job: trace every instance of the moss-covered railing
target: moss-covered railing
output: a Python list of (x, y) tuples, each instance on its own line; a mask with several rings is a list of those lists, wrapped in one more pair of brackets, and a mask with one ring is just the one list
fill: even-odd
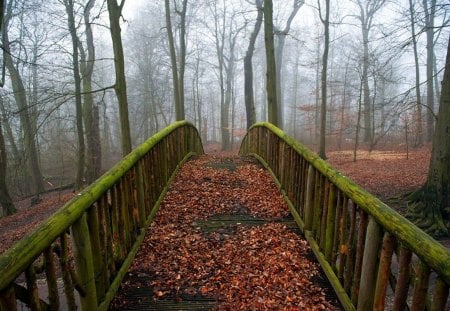
[(77, 305), (81, 305), (81, 310), (106, 310), (142, 241), (147, 227), (155, 214), (172, 178), (181, 164), (192, 155), (203, 153), (203, 148), (197, 131), (190, 123), (180, 121), (169, 126), (153, 136), (137, 148), (96, 181), (72, 199), (33, 232), (21, 240), (0, 257), (0, 310), (5, 311), (15, 310), (20, 306), (26, 305), (32, 310), (77, 310)]
[(303, 231), (322, 267), (340, 300), (346, 310), (449, 310), (450, 260), (450, 252), (444, 247), (402, 216), (334, 169), (315, 154), (279, 129), (268, 123), (258, 123), (250, 129), (242, 143), (240, 151), (240, 155), (253, 155), (271, 170), (281, 189), (299, 226)]

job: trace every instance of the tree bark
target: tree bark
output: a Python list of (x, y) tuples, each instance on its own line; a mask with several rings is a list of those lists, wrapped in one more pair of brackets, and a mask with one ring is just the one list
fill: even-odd
[(434, 97), (433, 74), (434, 44), (434, 21), (436, 6), (436, 0), (431, 0), (429, 8), (428, 5), (428, 0), (423, 0), (423, 6), (425, 13), (425, 25), (427, 44), (426, 43), (427, 57), (426, 73), (427, 79), (426, 83), (427, 89), (427, 141), (432, 141), (433, 137), (435, 117), (434, 114)]
[(325, 139), (326, 137), (326, 125), (327, 93), (327, 68), (328, 64), (329, 44), (329, 24), (330, 4), (330, 0), (325, 0), (325, 18), (322, 17), (322, 13), (320, 10), (320, 1), (319, 4), (319, 10), (320, 18), (324, 26), (324, 48), (322, 60), (321, 85), (321, 118), (319, 150), (319, 156), (324, 159), (326, 159), (325, 145), (326, 143)]
[(17, 211), (11, 198), (8, 190), (6, 182), (7, 164), (7, 157), (1, 122), (0, 125), (0, 204), (3, 209), (3, 215), (5, 216), (14, 214)]
[(274, 38), (273, 15), (273, 5), (272, 0), (264, 0), (264, 15), (265, 37), (266, 62), (267, 68), (266, 79), (266, 83), (268, 106), (268, 121), (276, 126), (280, 126), (278, 113), (277, 92), (276, 62), (275, 58), (274, 47)]
[(256, 0), (257, 14), (256, 22), (252, 33), (250, 39), (246, 54), (244, 60), (244, 84), (245, 102), (246, 112), (247, 130), (256, 122), (256, 116), (254, 99), (253, 86), (253, 67), (252, 60), (255, 47), (256, 40), (260, 30), (262, 23), (263, 15), (262, 4), (261, 0)]
[(280, 30), (275, 29), (274, 33), (277, 38), (277, 43), (275, 47), (276, 71), (277, 98), (279, 125), (280, 128), (283, 128), (284, 121), (283, 110), (283, 95), (282, 82), (283, 58), (285, 44), (286, 38), (290, 30), (291, 24), (294, 18), (301, 7), (305, 1), (303, 0), (294, 0), (293, 9), (290, 14), (287, 21), (284, 29), (280, 31)]
[(90, 19), (90, 12), (95, 3), (95, 0), (89, 0), (84, 9), (84, 19), (86, 31), (86, 36), (87, 56), (81, 43), (79, 44), (80, 56), (80, 67), (82, 76), (83, 96), (84, 101), (83, 110), (83, 116), (85, 128), (87, 150), (86, 151), (86, 180), (89, 185), (91, 183), (101, 175), (101, 146), (98, 107), (94, 107), (94, 100), (92, 90), (92, 77), (95, 60), (95, 49), (91, 24)]
[[(181, 99), (180, 89), (181, 90), (179, 83), (180, 83), (178, 72), (177, 58), (176, 54), (174, 38), (172, 28), (170, 8), (170, 4), (169, 0), (165, 0), (166, 27), (168, 36), (169, 48), (171, 61), (172, 75), (174, 94), (175, 116), (176, 120), (185, 120), (183, 101), (182, 103)], [(183, 88), (184, 91), (184, 85)]]
[(447, 53), (443, 79), (439, 110), (434, 133), (432, 151), (427, 181), (424, 187), (424, 194), (425, 212), (423, 216), (430, 221), (432, 231), (435, 235), (448, 234), (450, 227), (449, 215), (450, 217), (450, 203), (449, 199), (450, 189), (450, 99), (450, 36)]
[(72, 41), (72, 62), (74, 79), (75, 89), (76, 118), (78, 144), (77, 163), (77, 172), (75, 184), (75, 189), (78, 190), (82, 188), (84, 176), (85, 154), (85, 147), (83, 127), (82, 97), (81, 92), (81, 79), (79, 69), (78, 37), (77, 36), (74, 18), (74, 8), (72, 0), (64, 0), (65, 7), (66, 9), (68, 26)]
[(415, 84), (416, 98), (417, 116), (416, 120), (417, 124), (417, 134), (416, 145), (422, 145), (423, 141), (422, 117), (422, 108), (420, 86), (420, 67), (417, 47), (417, 43), (415, 27), (414, 12), (414, 8), (412, 0), (409, 0), (410, 19), (411, 25), (411, 31), (413, 47), (415, 66)]
[(116, 0), (107, 0), (107, 5), (109, 14), (110, 26), (114, 57), (116, 80), (114, 89), (118, 100), (119, 108), (119, 113), (121, 132), (122, 155), (124, 156), (131, 152), (132, 148), (131, 133), (130, 129), (126, 82), (125, 73), (124, 56), (121, 35), (120, 19), (125, 0), (121, 0), (119, 5)]

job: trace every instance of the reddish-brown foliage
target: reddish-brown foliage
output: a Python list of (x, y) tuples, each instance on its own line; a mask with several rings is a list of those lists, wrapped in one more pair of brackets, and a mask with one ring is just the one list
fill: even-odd
[[(337, 309), (325, 299), (325, 291), (311, 280), (318, 275), (318, 264), (311, 260), (310, 249), (305, 240), (282, 224), (270, 221), (286, 217), (289, 213), (286, 204), (267, 171), (252, 161), (239, 158), (217, 158), (204, 156), (185, 164), (176, 178), (147, 234), (146, 238), (129, 271), (128, 280), (124, 283), (114, 304), (117, 309), (124, 308), (128, 302), (123, 300), (126, 292), (141, 287), (152, 288), (148, 299), (167, 299), (180, 300), (187, 295), (210, 297), (220, 302), (218, 310), (281, 310), (314, 310)], [(198, 223), (214, 215), (235, 213), (254, 215), (267, 220), (266, 225), (256, 226), (233, 225), (213, 231), (205, 231)]]

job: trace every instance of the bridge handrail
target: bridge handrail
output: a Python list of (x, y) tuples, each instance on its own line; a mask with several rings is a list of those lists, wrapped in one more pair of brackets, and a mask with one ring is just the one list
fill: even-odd
[[(381, 201), (336, 170), (314, 153), (278, 128), (269, 123), (261, 122), (252, 126), (241, 144), (240, 154), (253, 154), (263, 162), (272, 172), (289, 203), (294, 216), (310, 242), (314, 251), (344, 306), (348, 309), (370, 310), (374, 306), (384, 306), (386, 291), (392, 256), (387, 256), (385, 248), (391, 247), (391, 252), (397, 252), (397, 257), (408, 258), (404, 253), (412, 252), (420, 262), (414, 271), (420, 285), (428, 287), (429, 268), (438, 275), (438, 281), (433, 285), (435, 290), (441, 292), (435, 293), (436, 304), (440, 306), (447, 300), (450, 281), (450, 252), (445, 247)], [(351, 282), (345, 274), (349, 270), (361, 276)], [(368, 274), (377, 274), (375, 269), (382, 269), (387, 276), (383, 279), (380, 271), (375, 279)], [(346, 265), (346, 257), (353, 257), (349, 262), (356, 265), (355, 269)], [(416, 289), (414, 294), (419, 302), (420, 290)], [(424, 297), (420, 303), (431, 304)], [(360, 212), (352, 218), (353, 209)], [(407, 298), (397, 297), (400, 303)], [(401, 246), (393, 248), (397, 240)], [(348, 240), (351, 229), (354, 235)], [(355, 223), (349, 223), (353, 218)], [(359, 220), (359, 230), (356, 225)]]
[[(0, 256), (0, 309), (14, 302), (17, 297), (29, 305), (38, 304), (45, 308), (46, 304), (37, 296), (35, 271), (39, 270), (37, 261), (42, 255), (46, 274), (53, 274), (48, 281), (50, 305), (52, 299), (59, 305), (53, 286), (55, 275), (56, 255), (67, 261), (71, 252), (66, 244), (70, 242), (65, 235), (70, 229), (76, 270), (64, 271), (69, 265), (60, 268), (60, 273), (71, 272), (73, 286), (78, 289), (83, 310), (106, 309), (116, 290), (132, 259), (145, 233), (146, 228), (156, 212), (160, 202), (173, 176), (181, 163), (194, 154), (203, 154), (203, 148), (197, 131), (193, 125), (185, 121), (178, 121), (161, 130), (135, 149), (101, 177), (78, 194), (30, 234), (26, 236)], [(16, 289), (19, 285), (13, 283), (22, 272), (26, 272), (27, 290), (31, 296), (25, 297)], [(74, 304), (73, 297), (67, 299)], [(108, 284), (100, 284), (106, 280)], [(52, 272), (47, 271), (47, 265)]]

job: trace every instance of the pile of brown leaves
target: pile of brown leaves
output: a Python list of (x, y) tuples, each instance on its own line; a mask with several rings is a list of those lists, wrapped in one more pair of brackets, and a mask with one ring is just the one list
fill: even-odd
[[(269, 309), (306, 310), (339, 309), (326, 300), (324, 289), (312, 282), (319, 273), (319, 265), (311, 260), (310, 249), (305, 240), (282, 224), (270, 222), (289, 215), (287, 206), (268, 173), (252, 160), (239, 158), (218, 158), (203, 156), (185, 164), (176, 178), (147, 234), (145, 239), (113, 304), (114, 309), (131, 308), (125, 298), (127, 292), (137, 288), (151, 288), (148, 299), (168, 299), (178, 301), (187, 296), (197, 296), (214, 299), (219, 302), (218, 310), (265, 310)], [(198, 220), (205, 220), (215, 214), (248, 214), (266, 219), (267, 223), (261, 226), (246, 226), (237, 224), (233, 227), (206, 232), (198, 224)]]

